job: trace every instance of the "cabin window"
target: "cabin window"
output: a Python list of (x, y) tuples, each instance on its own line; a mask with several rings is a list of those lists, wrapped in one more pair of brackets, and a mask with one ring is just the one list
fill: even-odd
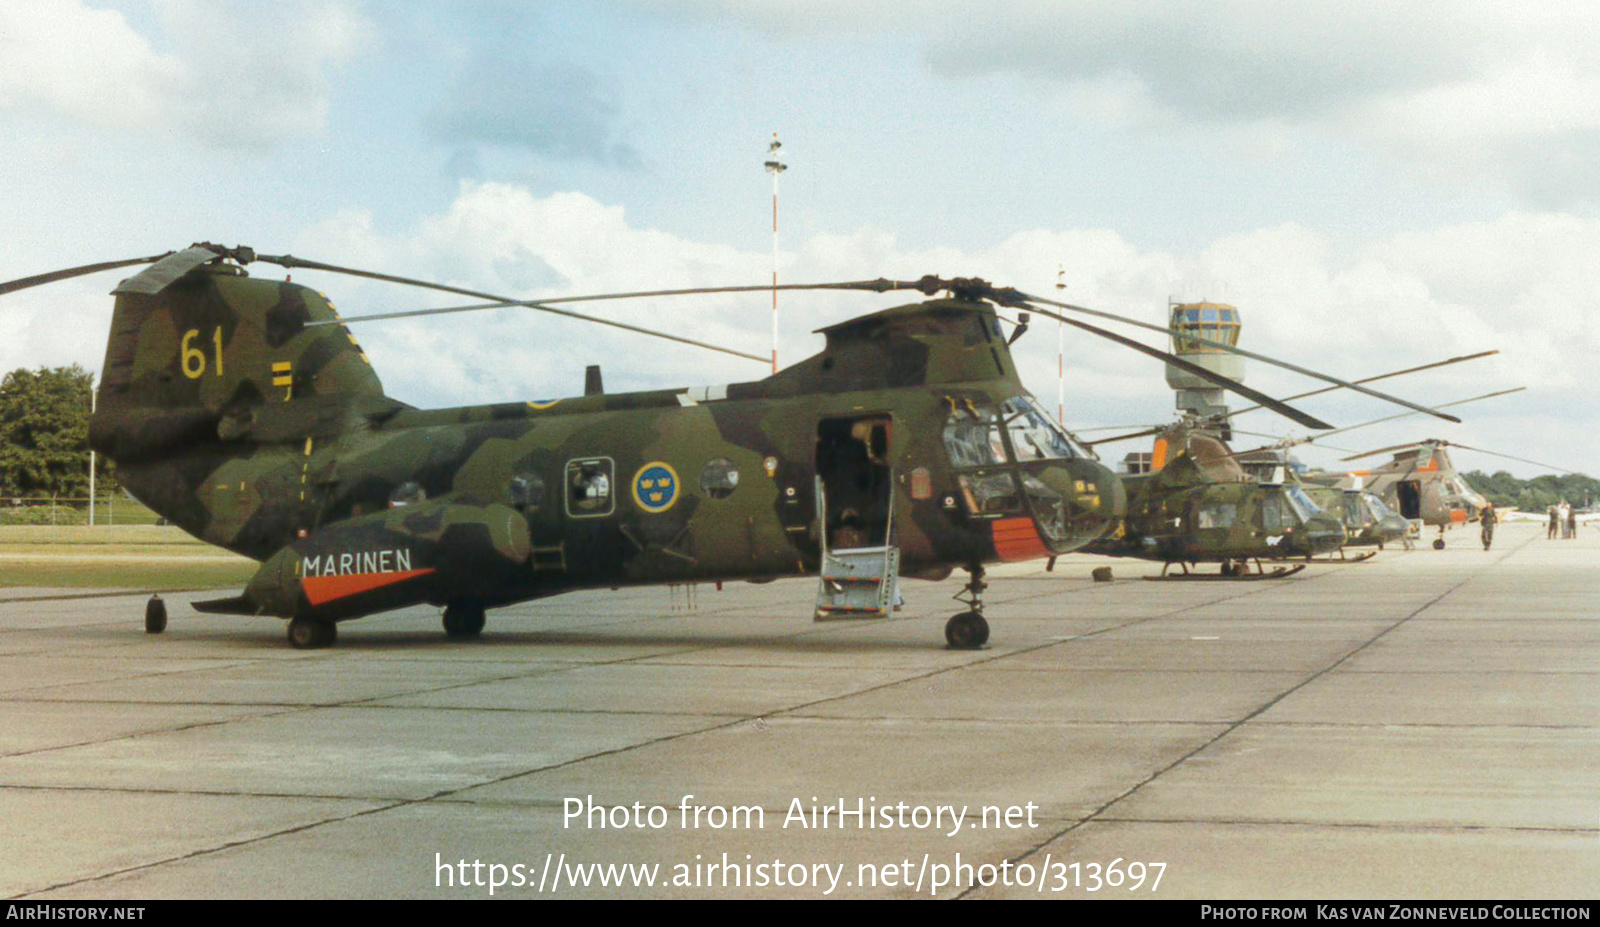
[(569, 462), (566, 469), (567, 505), (568, 514), (575, 517), (610, 515), (614, 507), (614, 467), (611, 458), (575, 459)]
[(1197, 513), (1197, 528), (1202, 530), (1209, 529), (1225, 529), (1230, 527), (1237, 521), (1237, 506), (1232, 503), (1226, 503), (1208, 502), (1201, 505)]
[(389, 507), (393, 508), (423, 502), (426, 498), (426, 493), (419, 483), (412, 481), (407, 481), (396, 487), (391, 493), (388, 500)]
[(514, 507), (530, 512), (537, 512), (542, 505), (545, 491), (544, 481), (535, 473), (524, 473), (513, 477), (508, 485), (508, 493)]
[(729, 459), (719, 457), (709, 461), (704, 465), (700, 478), (700, 484), (703, 491), (713, 499), (724, 499), (731, 495), (739, 484), (739, 472)]

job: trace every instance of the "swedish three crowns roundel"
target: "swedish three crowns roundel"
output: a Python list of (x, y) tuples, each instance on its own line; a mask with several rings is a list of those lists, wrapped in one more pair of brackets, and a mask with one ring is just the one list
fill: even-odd
[(664, 512), (673, 506), (679, 493), (679, 479), (674, 469), (665, 462), (655, 461), (646, 464), (636, 473), (633, 483), (633, 496), (640, 508), (647, 512), (654, 513)]

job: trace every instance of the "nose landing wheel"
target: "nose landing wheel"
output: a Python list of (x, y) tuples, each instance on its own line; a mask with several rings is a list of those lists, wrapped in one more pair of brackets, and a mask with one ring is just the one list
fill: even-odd
[(946, 640), (951, 649), (982, 649), (989, 637), (989, 626), (983, 615), (982, 591), (988, 587), (983, 578), (985, 573), (981, 566), (967, 567), (971, 577), (963, 592), (952, 597), (968, 606), (968, 610), (951, 617), (945, 627)]

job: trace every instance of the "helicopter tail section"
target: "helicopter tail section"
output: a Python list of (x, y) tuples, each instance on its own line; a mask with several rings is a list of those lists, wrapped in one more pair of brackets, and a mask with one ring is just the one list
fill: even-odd
[(161, 265), (123, 282), (115, 291), (116, 299), (96, 409), (90, 424), (90, 445), (116, 462), (119, 482), (159, 514), (207, 541), (258, 557), (269, 542), (273, 550), (311, 517), (305, 465), (312, 448), (402, 404), (384, 397), (380, 380), (326, 298), (310, 288), (285, 281), (249, 278), (236, 266), (219, 262), (186, 269), (171, 279), (148, 279)]
[(151, 293), (137, 292), (127, 281), (118, 289), (91, 441), (119, 461), (165, 452), (172, 445), (204, 437), (226, 441), (256, 436), (260, 440), (285, 440), (317, 431), (314, 420), (327, 417), (318, 410), (357, 397), (382, 397), (382, 383), (325, 296), (294, 283), (248, 278), (230, 265), (217, 264), (197, 269)]

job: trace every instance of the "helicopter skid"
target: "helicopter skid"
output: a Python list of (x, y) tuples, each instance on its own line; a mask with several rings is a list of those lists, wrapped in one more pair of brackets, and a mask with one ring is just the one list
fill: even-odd
[(1287, 578), (1305, 569), (1305, 564), (1297, 564), (1292, 566), (1276, 566), (1269, 571), (1264, 569), (1258, 572), (1251, 572), (1240, 575), (1226, 575), (1214, 573), (1193, 573), (1167, 574), (1142, 577), (1151, 581), (1255, 581)]
[(1371, 550), (1355, 556), (1342, 556), (1316, 560), (1317, 563), (1341, 564), (1350, 564), (1363, 562), (1371, 559), (1377, 555), (1378, 550)]

